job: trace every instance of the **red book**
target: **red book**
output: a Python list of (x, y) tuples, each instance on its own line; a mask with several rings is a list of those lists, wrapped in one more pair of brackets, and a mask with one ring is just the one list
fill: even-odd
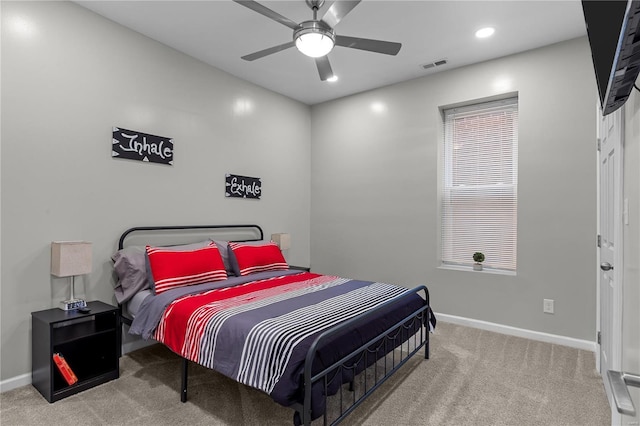
[(53, 353), (53, 359), (58, 369), (68, 384), (71, 385), (77, 382), (78, 380), (75, 374), (71, 369), (66, 361), (63, 356), (58, 353)]

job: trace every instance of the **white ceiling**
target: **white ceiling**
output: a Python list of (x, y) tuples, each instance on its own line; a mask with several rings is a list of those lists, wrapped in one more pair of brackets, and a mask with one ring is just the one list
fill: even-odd
[[(76, 1), (82, 6), (147, 36), (238, 77), (310, 105), (379, 87), (499, 57), (586, 35), (580, 0), (488, 1), (394, 1), (364, 0), (334, 28), (338, 35), (377, 39), (403, 43), (397, 57), (341, 47), (334, 48), (329, 57), (334, 72), (340, 79), (336, 82), (321, 82), (314, 60), (305, 56), (293, 48), (250, 62), (244, 61), (240, 57), (253, 52), (292, 41), (292, 29), (229, 0), (171, 1)], [(259, 1), (265, 6), (296, 22), (312, 19), (312, 12), (303, 0)], [(474, 32), (484, 26), (494, 26), (497, 32), (490, 39), (475, 39)], [(420, 65), (446, 58), (446, 65), (425, 71)], [(328, 0), (318, 14), (320, 18), (333, 2)]]

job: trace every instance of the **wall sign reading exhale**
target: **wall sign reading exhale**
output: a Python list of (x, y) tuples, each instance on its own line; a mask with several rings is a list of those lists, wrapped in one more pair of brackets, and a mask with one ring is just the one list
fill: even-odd
[(251, 177), (229, 174), (225, 174), (225, 197), (234, 197), (245, 198), (260, 199), (261, 193), (261, 182), (260, 178)]

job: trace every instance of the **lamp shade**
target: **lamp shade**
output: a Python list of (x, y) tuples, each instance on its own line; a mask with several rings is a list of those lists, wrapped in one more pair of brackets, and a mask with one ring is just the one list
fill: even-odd
[(286, 233), (277, 233), (271, 235), (271, 241), (277, 244), (281, 251), (282, 250), (289, 249), (291, 246), (291, 241), (290, 234)]
[(51, 243), (51, 274), (55, 276), (62, 277), (81, 275), (90, 273), (92, 269), (92, 243), (83, 241), (61, 241)]

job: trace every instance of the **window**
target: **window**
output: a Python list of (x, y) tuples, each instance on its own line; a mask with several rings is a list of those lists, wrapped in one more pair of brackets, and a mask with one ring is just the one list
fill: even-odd
[(473, 253), (479, 251), (485, 254), (484, 268), (509, 271), (516, 271), (517, 249), (517, 157), (518, 123), (518, 98), (514, 98), (482, 103), (444, 110), (444, 136), (442, 190), (441, 233), (442, 264), (447, 265), (471, 266), (473, 262)]

